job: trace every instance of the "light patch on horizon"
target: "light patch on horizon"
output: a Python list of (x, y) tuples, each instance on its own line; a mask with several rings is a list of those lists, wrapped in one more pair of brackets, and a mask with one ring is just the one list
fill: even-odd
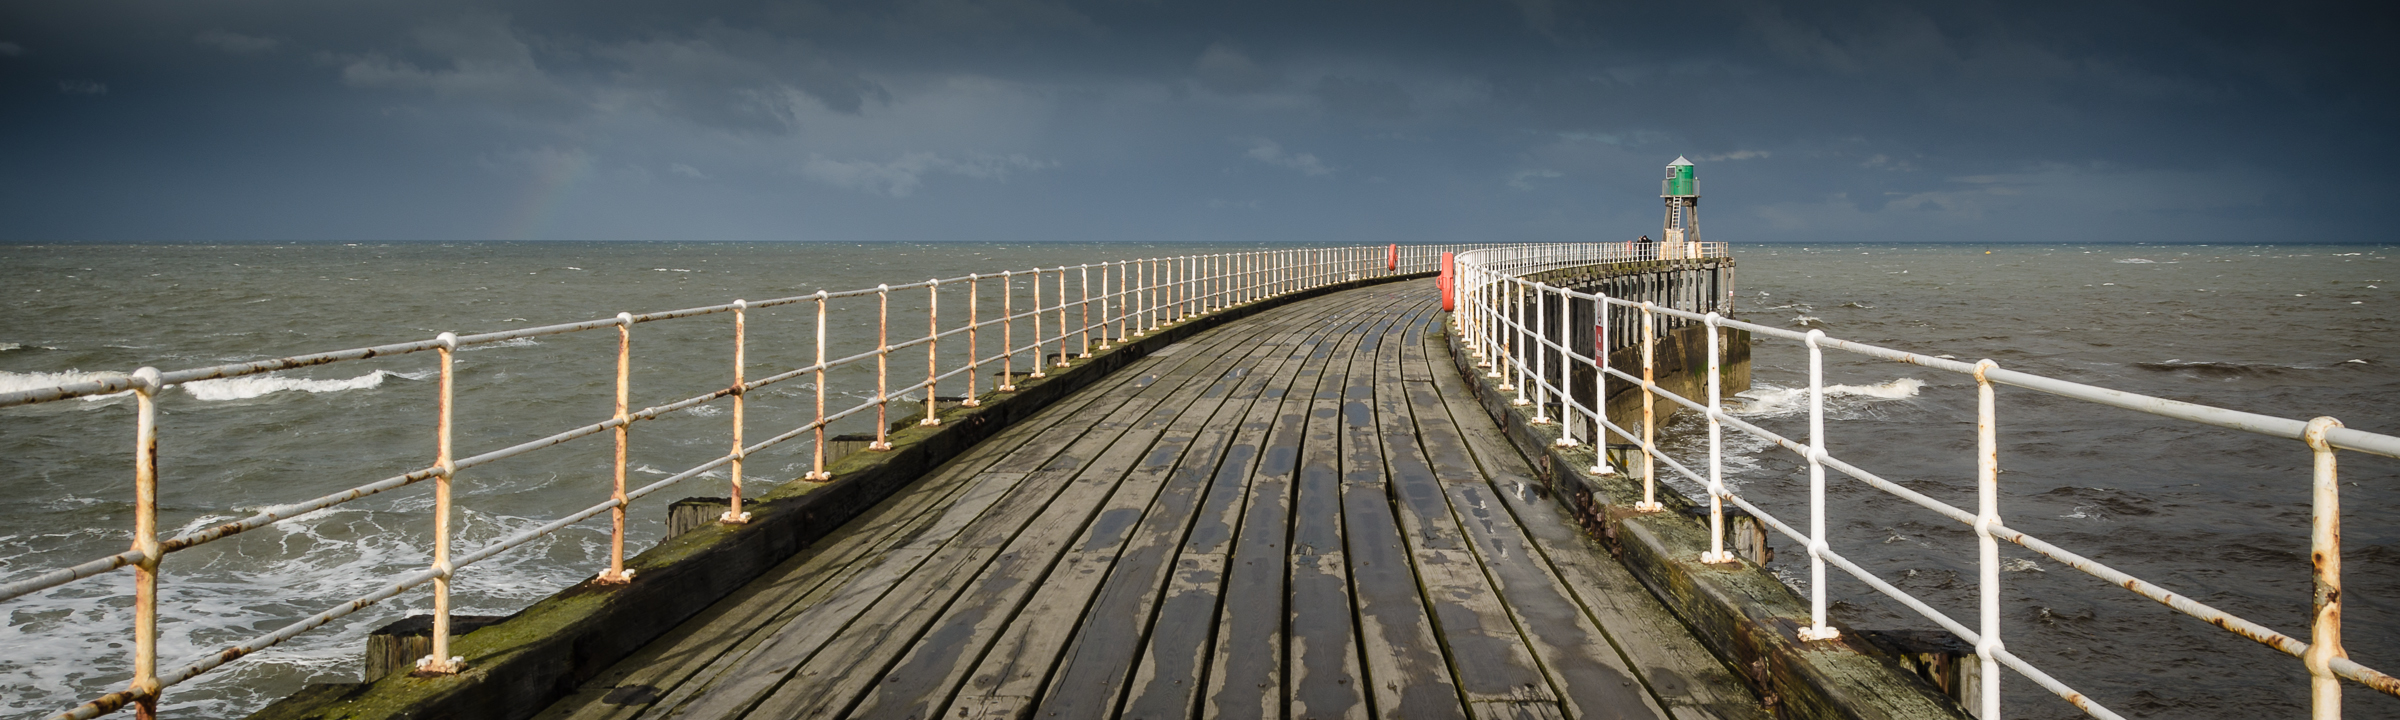
[(61, 94), (95, 96), (108, 94), (109, 89), (106, 84), (88, 80), (60, 80), (57, 85)]
[(1021, 154), (1006, 155), (974, 154), (961, 158), (946, 157), (933, 152), (909, 152), (887, 162), (864, 160), (836, 160), (813, 154), (798, 170), (806, 177), (832, 185), (898, 199), (912, 196), (923, 184), (926, 176), (936, 173), (1004, 183), (1012, 173), (1037, 171), (1057, 167), (1059, 162), (1038, 160)]
[(712, 178), (693, 166), (682, 163), (671, 163), (667, 170), (672, 174), (698, 180), (707, 180)]
[(25, 48), (16, 42), (0, 41), (0, 56), (15, 57), (21, 56), (25, 54)]
[(1767, 158), (1771, 156), (1771, 151), (1753, 150), (1739, 150), (1733, 152), (1708, 155), (1697, 158), (1701, 162), (1732, 161)]
[(1245, 152), (1244, 156), (1265, 164), (1296, 170), (1307, 176), (1324, 176), (1332, 174), (1334, 170), (1327, 166), (1311, 152), (1289, 153), (1277, 142), (1264, 138), (1251, 138), (1251, 147)]

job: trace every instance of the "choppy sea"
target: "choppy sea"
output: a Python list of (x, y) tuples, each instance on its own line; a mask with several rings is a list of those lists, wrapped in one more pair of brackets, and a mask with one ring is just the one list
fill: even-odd
[[(0, 391), (150, 367), (168, 370), (471, 332), (1044, 266), (1247, 249), (1233, 245), (1055, 244), (324, 243), (320, 244), (0, 246)], [(2335, 416), (2353, 428), (2400, 433), (2400, 341), (2394, 335), (2400, 280), (2392, 246), (2016, 245), (1736, 245), (1738, 317), (2137, 392), (2287, 417)], [(2303, 446), (2001, 389), (2002, 513), (2010, 525), (2285, 633), (2307, 637), (2309, 457)], [(161, 397), (161, 528), (173, 535), (423, 467), (431, 461), (435, 356), (423, 353), (181, 386)], [(2004, 546), (2007, 646), (2129, 717), (2245, 718), (2300, 713), (2307, 683), (2299, 662), (2014, 546)], [(430, 492), (411, 487), (171, 555), (164, 566), (162, 664), (170, 667), (350, 599), (429, 562)], [(0, 582), (124, 550), (130, 535), (133, 400), (107, 397), (0, 410)], [(1974, 383), (1964, 376), (1828, 353), (1830, 451), (1935, 497), (1973, 507)], [(130, 662), (131, 574), (120, 572), (0, 603), (0, 718), (37, 718), (123, 686)], [(460, 454), (480, 452), (606, 418), (612, 411), (616, 334), (607, 331), (522, 340), (458, 353)], [(1975, 616), (1974, 536), (1952, 521), (1836, 476), (1828, 520), (1836, 549), (1958, 618)], [(2369, 667), (2400, 669), (2400, 550), (2394, 461), (2343, 453), (2347, 649)], [(416, 590), (169, 691), (168, 717), (237, 717), (311, 682), (355, 681), (365, 632), (431, 604)], [(461, 474), (459, 546), (469, 549), (606, 499), (613, 451), (605, 435)], [(505, 615), (606, 566), (608, 523), (599, 518), (460, 572), (458, 612)], [(731, 320), (716, 316), (634, 326), (635, 407), (708, 392), (730, 381)], [(640, 425), (634, 433), (632, 483), (644, 483), (724, 454), (729, 420), (721, 402)], [(1796, 437), (1805, 433), (1805, 350), (1769, 340), (1754, 348), (1756, 387), (1730, 403), (1754, 421)], [(1788, 522), (1806, 522), (1806, 464), (1786, 451), (1732, 435), (1728, 482)], [(815, 313), (806, 305), (750, 313), (748, 372), (753, 379), (810, 362)], [(1852, 579), (1830, 582), (1837, 620), (1866, 629), (1931, 629), (1932, 625)], [(812, 418), (814, 388), (800, 379), (749, 396), (752, 441)], [(630, 552), (656, 542), (666, 499), (723, 493), (718, 470), (635, 506)], [(874, 347), (873, 297), (841, 303), (828, 329), (835, 357)], [(806, 442), (750, 458), (751, 494), (808, 470)], [(2020, 677), (2006, 680), (2011, 718), (2079, 716)], [(829, 403), (847, 407), (874, 393), (863, 366), (829, 381)], [(923, 296), (894, 293), (894, 339), (921, 335)], [(2400, 703), (2353, 686), (2350, 717), (2400, 717)], [(1785, 541), (1773, 566), (1796, 589), (1809, 583), (1805, 550)], [(1670, 436), (1685, 453), (1706, 446), (1688, 419)], [(922, 355), (894, 360), (894, 376), (923, 377)], [(962, 317), (963, 293), (943, 296), (945, 326)], [(836, 429), (872, 428), (864, 416)]]

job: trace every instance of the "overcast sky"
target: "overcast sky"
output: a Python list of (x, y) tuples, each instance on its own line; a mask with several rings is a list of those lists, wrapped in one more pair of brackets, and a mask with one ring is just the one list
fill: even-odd
[(1699, 164), (1702, 233), (1719, 241), (2393, 241), (2400, 100), (2393, 15), (2368, 4), (2128, 2), (1783, 3), (1704, 0), (1647, 3), (1139, 0), (677, 1), (81, 0), (0, 5), (0, 241), (548, 239), (1419, 242), (1621, 239), (1658, 231), (1660, 168), (1680, 155)]

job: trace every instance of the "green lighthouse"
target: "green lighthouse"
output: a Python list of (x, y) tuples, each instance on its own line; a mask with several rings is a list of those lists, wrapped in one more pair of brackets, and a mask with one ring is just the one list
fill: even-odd
[(1666, 167), (1666, 177), (1662, 184), (1662, 196), (1665, 206), (1664, 227), (1659, 250), (1662, 258), (1679, 258), (1693, 255), (1700, 238), (1696, 225), (1697, 205), (1699, 197), (1693, 163), (1680, 156)]

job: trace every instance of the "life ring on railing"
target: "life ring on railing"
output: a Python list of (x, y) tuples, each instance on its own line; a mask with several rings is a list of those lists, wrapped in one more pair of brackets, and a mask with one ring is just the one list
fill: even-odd
[(1437, 284), (1442, 300), (1442, 309), (1446, 312), (1455, 312), (1455, 267), (1454, 252), (1443, 252), (1441, 258), (1441, 262)]

